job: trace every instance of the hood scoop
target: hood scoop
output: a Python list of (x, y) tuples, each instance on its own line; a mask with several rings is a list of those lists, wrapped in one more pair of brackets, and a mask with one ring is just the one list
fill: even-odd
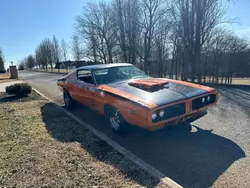
[(128, 82), (129, 85), (146, 91), (151, 92), (155, 92), (160, 90), (165, 89), (169, 87), (169, 82), (165, 80), (159, 79), (145, 79), (143, 80), (135, 80)]

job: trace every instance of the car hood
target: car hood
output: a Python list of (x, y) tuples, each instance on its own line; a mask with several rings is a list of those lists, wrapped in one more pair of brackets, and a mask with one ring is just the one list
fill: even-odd
[[(139, 99), (145, 103), (149, 103), (150, 102), (160, 106), (164, 105), (178, 101), (183, 100), (190, 98), (207, 93), (212, 89), (201, 85), (193, 84), (186, 82), (178, 81), (169, 79), (155, 78), (149, 78), (145, 79), (139, 79), (120, 82), (109, 84), (105, 88), (105, 90), (111, 93), (127, 98), (134, 98)], [(149, 89), (157, 86), (158, 88), (151, 90)]]

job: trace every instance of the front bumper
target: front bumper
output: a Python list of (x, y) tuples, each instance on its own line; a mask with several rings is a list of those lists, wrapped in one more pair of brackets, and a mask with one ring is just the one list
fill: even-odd
[[(168, 105), (164, 107), (158, 107), (156, 110), (160, 109), (173, 105), (184, 102), (186, 105), (186, 112), (181, 115), (167, 119), (162, 121), (156, 122), (155, 123), (150, 120), (151, 116), (150, 118), (151, 115), (148, 116), (148, 129), (151, 130), (157, 130), (163, 128), (168, 125), (175, 125), (183, 122), (189, 120), (189, 121), (193, 121), (198, 119), (204, 116), (206, 113), (207, 108), (216, 104), (218, 100), (218, 94), (215, 90), (214, 92), (198, 96), (193, 98), (178, 102), (177, 103)], [(211, 94), (215, 94), (216, 97), (214, 102), (203, 107), (196, 109), (195, 110), (192, 106), (192, 101), (193, 101), (198, 98), (202, 98), (200, 97), (211, 95)]]
[(149, 130), (154, 131), (156, 131), (164, 128), (171, 125), (175, 125), (185, 122), (192, 122), (199, 119), (200, 118), (201, 118), (207, 114), (207, 109), (205, 109), (201, 111), (198, 111), (195, 113), (188, 115), (186, 115), (178, 117), (171, 121), (166, 122), (168, 123), (163, 122), (165, 123), (158, 123), (158, 124), (151, 127), (150, 128)]

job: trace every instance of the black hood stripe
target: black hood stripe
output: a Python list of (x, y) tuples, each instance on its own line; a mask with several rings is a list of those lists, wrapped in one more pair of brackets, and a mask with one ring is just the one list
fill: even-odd
[(193, 87), (180, 84), (174, 83), (169, 83), (169, 87), (168, 89), (175, 92), (182, 94), (188, 98), (191, 98), (195, 96), (201, 95), (205, 93), (207, 93), (207, 91), (203, 89), (199, 88), (195, 88)]
[(126, 82), (118, 82), (120, 83), (117, 83), (107, 84), (112, 87), (131, 94), (141, 98), (144, 100), (150, 101), (160, 106), (186, 99), (206, 93), (207, 91), (203, 89), (199, 89), (188, 86), (183, 85), (174, 83), (169, 83), (169, 87), (155, 92), (149, 92), (142, 89), (137, 88), (133, 86), (131, 86)]
[(126, 101), (128, 101), (137, 106), (139, 106), (148, 110), (150, 109), (146, 106), (138, 102), (136, 102), (132, 100), (128, 99), (130, 98), (123, 97), (117, 94), (111, 93), (113, 92), (104, 91), (103, 92), (112, 96), (113, 96), (117, 97)]

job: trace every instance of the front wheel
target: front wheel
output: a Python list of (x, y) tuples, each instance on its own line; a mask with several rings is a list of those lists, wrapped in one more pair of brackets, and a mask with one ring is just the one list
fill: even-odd
[(110, 108), (109, 110), (109, 114), (108, 117), (110, 125), (113, 131), (116, 132), (124, 133), (128, 128), (128, 124), (124, 119), (118, 110), (114, 108)]
[(63, 93), (65, 106), (67, 109), (73, 109), (75, 106), (75, 102), (70, 95), (67, 90), (64, 90), (64, 95)]

